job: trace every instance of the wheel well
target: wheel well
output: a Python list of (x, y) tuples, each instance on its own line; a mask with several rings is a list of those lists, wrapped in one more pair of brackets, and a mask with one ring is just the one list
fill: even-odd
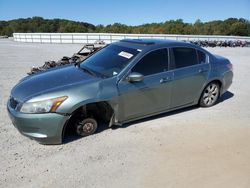
[(64, 140), (65, 136), (68, 134), (74, 133), (75, 129), (74, 125), (78, 119), (83, 119), (88, 118), (90, 117), (95, 119), (103, 125), (107, 125), (111, 119), (114, 112), (113, 108), (112, 108), (108, 102), (104, 101), (102, 102), (100, 102), (90, 103), (80, 107), (73, 112), (70, 118), (64, 126), (64, 128), (62, 134), (62, 140)]
[(220, 89), (221, 89), (222, 83), (220, 80), (213, 80), (211, 81), (205, 85), (205, 86), (202, 91), (200, 95), (199, 101), (197, 102), (200, 102), (204, 89), (211, 83), (214, 82), (219, 84)]
[[(222, 83), (220, 80), (213, 80), (211, 81), (205, 85), (205, 86), (202, 91), (203, 93), (203, 91), (210, 83), (214, 82), (219, 84), (219, 85), (221, 89)], [(201, 92), (201, 94), (202, 94), (202, 93)]]
[(220, 80), (214, 80), (209, 83), (215, 82), (219, 84), (220, 89), (221, 89), (222, 83)]

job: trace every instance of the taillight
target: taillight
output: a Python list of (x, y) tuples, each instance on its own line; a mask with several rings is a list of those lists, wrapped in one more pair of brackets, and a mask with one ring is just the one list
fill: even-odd
[(233, 64), (229, 63), (228, 65), (227, 63), (227, 67), (232, 71), (233, 71)]

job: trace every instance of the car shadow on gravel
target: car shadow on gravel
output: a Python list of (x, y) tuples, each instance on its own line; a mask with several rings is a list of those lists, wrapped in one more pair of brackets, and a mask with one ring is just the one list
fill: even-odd
[[(63, 140), (63, 144), (65, 144), (75, 141), (79, 139), (84, 138), (84, 137), (77, 135), (77, 134), (72, 127), (70, 128), (69, 126), (65, 132), (64, 138)], [(95, 134), (97, 134), (109, 128), (108, 125), (109, 124), (103, 124), (105, 123), (98, 122), (99, 125), (97, 130)], [(91, 134), (90, 136), (92, 136)]]
[(234, 95), (232, 92), (228, 91), (226, 91), (219, 99), (217, 104), (216, 105), (220, 103), (233, 97)]
[[(201, 107), (197, 105), (192, 105), (194, 106), (187, 107), (185, 108), (172, 111), (160, 114), (149, 117), (148, 117), (138, 120), (128, 123), (127, 123), (122, 126), (112, 126), (111, 128), (114, 130), (120, 128), (127, 128), (127, 127), (135, 125), (135, 124), (144, 122), (152, 120), (169, 116), (175, 115), (188, 111), (197, 110), (195, 109), (201, 108)], [(227, 91), (219, 98), (218, 102), (214, 105), (217, 105), (233, 97), (235, 95), (232, 92), (228, 91)]]
[[(201, 107), (197, 106), (199, 105), (195, 105), (193, 106), (187, 107), (182, 109), (176, 110), (173, 111), (160, 114), (138, 120), (128, 123), (125, 124), (121, 126), (112, 126), (111, 129), (114, 130), (121, 128), (126, 128), (130, 126), (136, 125), (137, 123), (141, 123), (152, 120), (169, 116), (176, 115), (183, 112), (195, 110)], [(68, 130), (68, 131), (65, 136), (63, 143), (64, 144), (75, 141), (84, 137), (79, 136), (72, 130)], [(227, 90), (219, 99), (217, 105), (233, 97), (234, 95), (232, 92), (228, 91)], [(95, 134), (98, 134), (107, 129), (108, 129), (108, 125), (104, 124), (101, 124)]]

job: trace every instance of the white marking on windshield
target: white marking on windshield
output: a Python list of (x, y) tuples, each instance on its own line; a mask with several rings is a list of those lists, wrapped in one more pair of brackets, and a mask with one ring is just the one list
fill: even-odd
[(118, 55), (125, 58), (129, 59), (133, 57), (133, 54), (131, 54), (127, 52), (121, 51)]

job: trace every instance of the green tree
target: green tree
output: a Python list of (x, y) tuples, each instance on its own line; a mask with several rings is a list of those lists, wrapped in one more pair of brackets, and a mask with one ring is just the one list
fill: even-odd
[(105, 26), (103, 25), (98, 25), (96, 26), (92, 24), (84, 22), (78, 22), (62, 19), (45, 19), (41, 17), (35, 17), (24, 19), (18, 19), (7, 21), (0, 21), (0, 35), (6, 35), (11, 36), (13, 32), (78, 32), (98, 32), (125, 33), (166, 34), (188, 34), (211, 35), (229, 35), (250, 36), (250, 25), (249, 20), (242, 18), (239, 19), (235, 18), (229, 18), (223, 21), (219, 20), (215, 21), (205, 22), (204, 23), (199, 19), (196, 20), (194, 24), (184, 23), (182, 19), (172, 20), (167, 21), (162, 23), (154, 23), (144, 24), (136, 26), (129, 26), (124, 24), (118, 23), (110, 24)]

